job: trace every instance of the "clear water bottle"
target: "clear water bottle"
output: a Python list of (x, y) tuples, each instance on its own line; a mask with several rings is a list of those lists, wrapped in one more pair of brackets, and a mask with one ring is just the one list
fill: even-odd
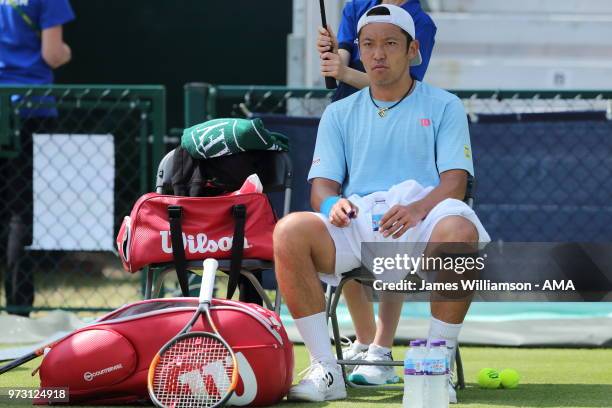
[(451, 379), (450, 378), (452, 366), (451, 368), (451, 362), (452, 352), (456, 349), (450, 349), (446, 346), (446, 342), (444, 342), (443, 348), (445, 352), (446, 356), (446, 372), (447, 380)]
[(376, 199), (374, 206), (372, 210), (372, 231), (379, 231), (380, 221), (385, 214), (389, 209), (385, 199)]
[(430, 408), (448, 408), (449, 404), (448, 383), (446, 371), (447, 365), (447, 357), (445, 340), (435, 340), (430, 343), (430, 348), (425, 361), (425, 385), (426, 389), (425, 398), (425, 407)]
[(410, 342), (410, 347), (405, 356), (404, 363), (404, 383), (403, 408), (425, 408), (424, 401), (425, 391), (424, 360), (426, 355), (426, 351), (423, 340), (415, 340)]
[(417, 350), (418, 354), (422, 361), (423, 383), (423, 408), (427, 408), (425, 403), (427, 396), (426, 371), (426, 361), (429, 351), (427, 344), (427, 339), (423, 339), (419, 340), (420, 344)]

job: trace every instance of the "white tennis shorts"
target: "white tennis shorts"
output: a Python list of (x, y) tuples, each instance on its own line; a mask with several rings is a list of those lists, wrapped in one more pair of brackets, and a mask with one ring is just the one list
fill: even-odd
[[(437, 205), (421, 223), (405, 232), (397, 241), (390, 237), (385, 239), (377, 232), (370, 232), (372, 239), (362, 239), (368, 234), (363, 231), (367, 228), (371, 231), (371, 213), (359, 213), (358, 218), (351, 221), (350, 225), (342, 229), (331, 224), (325, 214), (315, 213), (325, 225), (335, 244), (335, 270), (333, 274), (319, 273), (320, 279), (327, 284), (334, 286), (338, 285), (343, 274), (361, 266), (361, 242), (388, 242), (415, 243), (414, 247), (409, 245), (410, 252), (407, 256), (418, 257), (423, 253), (434, 229), (438, 222), (447, 216), (461, 216), (473, 223), (478, 232), (481, 245), (490, 242), (490, 238), (474, 211), (462, 201), (454, 199), (446, 199)], [(399, 281), (406, 276), (393, 276), (391, 270), (388, 275), (383, 274), (378, 277), (385, 281)]]

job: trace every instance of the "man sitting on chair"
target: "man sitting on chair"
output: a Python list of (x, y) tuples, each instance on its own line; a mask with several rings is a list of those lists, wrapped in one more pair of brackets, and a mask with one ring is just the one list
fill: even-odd
[[(405, 10), (393, 5), (378, 5), (364, 14), (358, 24), (360, 54), (371, 86), (328, 106), (321, 119), (309, 179), (312, 183), (311, 204), (319, 213), (293, 213), (280, 220), (274, 231), (275, 268), (280, 289), (312, 360), (307, 376), (290, 390), (288, 398), (294, 400), (319, 401), (341, 399), (347, 396), (341, 370), (331, 350), (325, 313), (324, 294), (319, 279), (337, 285), (342, 274), (360, 266), (360, 242), (365, 241), (414, 242), (428, 243), (455, 242), (473, 243), (489, 241), (489, 237), (475, 214), (462, 200), (465, 195), (467, 178), (473, 171), (467, 118), (461, 101), (453, 94), (411, 79), (408, 66), (420, 63), (418, 43), (414, 38), (414, 22)], [(430, 338), (445, 339), (452, 355), (462, 323), (470, 304), (468, 299), (461, 301), (432, 301)], [(367, 360), (388, 360), (401, 308), (396, 308), (396, 315), (380, 315), (376, 337), (367, 354)], [(388, 197), (389, 208), (380, 221), (376, 236), (368, 237), (363, 225), (369, 225), (375, 193)], [(373, 370), (390, 370), (389, 376), (395, 376), (391, 367), (363, 366)], [(457, 401), (452, 388), (450, 399)], [(362, 375), (372, 374), (358, 368)], [(432, 252), (428, 244), (425, 253)]]

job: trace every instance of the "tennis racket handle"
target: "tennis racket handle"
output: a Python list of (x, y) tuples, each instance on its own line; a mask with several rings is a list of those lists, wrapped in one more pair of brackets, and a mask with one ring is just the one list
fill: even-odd
[(209, 258), (203, 262), (203, 267), (202, 282), (200, 290), (199, 301), (201, 303), (209, 303), (212, 298), (216, 273), (218, 266), (218, 260)]
[(325, 77), (325, 81), (326, 89), (336, 89), (337, 87), (337, 83), (335, 78), (331, 77)]

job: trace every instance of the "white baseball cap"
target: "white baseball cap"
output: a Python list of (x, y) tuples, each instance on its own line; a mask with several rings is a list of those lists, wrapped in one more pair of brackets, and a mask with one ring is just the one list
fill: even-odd
[[(371, 8), (364, 14), (360, 18), (357, 25), (357, 30), (358, 34), (365, 25), (373, 23), (389, 23), (397, 26), (409, 34), (414, 39), (416, 39), (414, 20), (408, 12), (402, 8), (394, 5), (386, 4), (381, 4)], [(422, 64), (422, 57), (419, 50), (417, 55), (410, 63), (411, 66), (416, 66)], [(383, 12), (384, 14), (369, 15), (374, 9), (386, 9), (388, 13)]]

